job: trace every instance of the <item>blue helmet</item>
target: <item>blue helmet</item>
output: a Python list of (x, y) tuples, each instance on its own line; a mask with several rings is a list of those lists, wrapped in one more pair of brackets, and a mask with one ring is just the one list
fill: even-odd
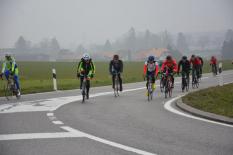
[(149, 60), (150, 62), (155, 60), (154, 56), (149, 56), (148, 58), (148, 62)]

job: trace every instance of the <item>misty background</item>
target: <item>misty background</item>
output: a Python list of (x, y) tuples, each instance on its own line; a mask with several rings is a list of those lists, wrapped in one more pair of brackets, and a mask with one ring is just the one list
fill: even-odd
[(88, 52), (96, 60), (107, 60), (111, 58), (113, 54), (118, 53), (123, 60), (138, 61), (144, 60), (147, 56), (152, 54), (163, 59), (169, 53), (178, 58), (183, 55), (197, 54), (208, 59), (211, 55), (215, 55), (220, 58), (233, 58), (233, 0), (123, 0), (25, 0), (0, 0), (0, 54), (1, 60), (6, 53), (11, 53), (15, 56), (17, 60), (44, 61), (73, 61), (79, 59), (84, 52)]

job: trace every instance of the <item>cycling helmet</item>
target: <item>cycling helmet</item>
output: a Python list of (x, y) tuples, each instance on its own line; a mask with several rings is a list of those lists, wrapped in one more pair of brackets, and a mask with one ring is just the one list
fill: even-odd
[(170, 55), (169, 54), (166, 58), (166, 60), (172, 60), (172, 56)]
[(11, 58), (11, 54), (10, 53), (6, 53), (5, 56), (6, 59), (10, 59)]
[(148, 58), (148, 62), (149, 61), (151, 62), (155, 60), (154, 56), (149, 56)]
[(183, 56), (182, 58), (183, 60), (187, 60), (187, 56)]
[(191, 58), (194, 58), (195, 56), (196, 55), (192, 55)]
[(84, 53), (82, 58), (86, 61), (90, 60), (90, 55), (88, 53)]
[(113, 57), (113, 60), (119, 60), (119, 55), (115, 54)]

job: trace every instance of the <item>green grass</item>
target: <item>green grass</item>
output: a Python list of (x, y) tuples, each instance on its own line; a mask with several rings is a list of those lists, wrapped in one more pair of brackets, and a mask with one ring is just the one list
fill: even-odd
[[(74, 89), (79, 87), (79, 80), (76, 78), (77, 62), (18, 62), (20, 73), (20, 82), (23, 95), (24, 94), (40, 92), (51, 91), (53, 90), (52, 75), (52, 68), (55, 68), (57, 72), (57, 77), (58, 89), (61, 90)], [(125, 62), (124, 65), (123, 82), (125, 83), (134, 82), (138, 82), (143, 80), (142, 75), (144, 62)], [(108, 68), (109, 62), (95, 62), (96, 68), (96, 73), (95, 78), (91, 82), (91, 86), (102, 86), (111, 84), (111, 78), (108, 72)], [(229, 69), (233, 69), (233, 66), (230, 61), (224, 61), (223, 66), (225, 70)], [(205, 63), (203, 71), (205, 73), (210, 71), (210, 67), (208, 63)], [(0, 82), (0, 96), (4, 96), (3, 89), (3, 82)]]
[[(65, 90), (79, 88), (79, 81), (76, 77), (77, 63), (73, 62), (17, 62), (20, 70), (20, 82), (23, 95), (24, 94), (42, 92), (51, 91), (53, 90), (52, 73), (52, 68), (55, 68), (57, 73), (57, 81), (59, 90)], [(124, 70), (123, 77), (124, 83), (134, 82), (138, 82), (143, 80), (142, 76), (143, 66), (143, 62), (124, 62)], [(91, 82), (91, 86), (102, 86), (111, 84), (111, 76), (109, 75), (108, 68), (109, 62), (95, 62), (96, 70), (96, 74), (94, 78)], [(3, 87), (3, 82), (0, 82), (0, 96), (4, 96)]]
[(219, 86), (213, 87), (195, 92), (189, 94), (182, 98), (183, 102), (195, 108), (208, 112), (226, 116), (232, 118), (233, 118), (233, 84), (227, 84), (229, 85)]

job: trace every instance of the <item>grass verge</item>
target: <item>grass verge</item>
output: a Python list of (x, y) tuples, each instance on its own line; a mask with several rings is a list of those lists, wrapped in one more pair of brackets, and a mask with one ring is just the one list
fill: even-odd
[(213, 87), (205, 89), (195, 92), (190, 93), (182, 98), (182, 101), (187, 104), (193, 107), (201, 110), (204, 111), (233, 118), (233, 84), (227, 84), (229, 85), (219, 86)]

